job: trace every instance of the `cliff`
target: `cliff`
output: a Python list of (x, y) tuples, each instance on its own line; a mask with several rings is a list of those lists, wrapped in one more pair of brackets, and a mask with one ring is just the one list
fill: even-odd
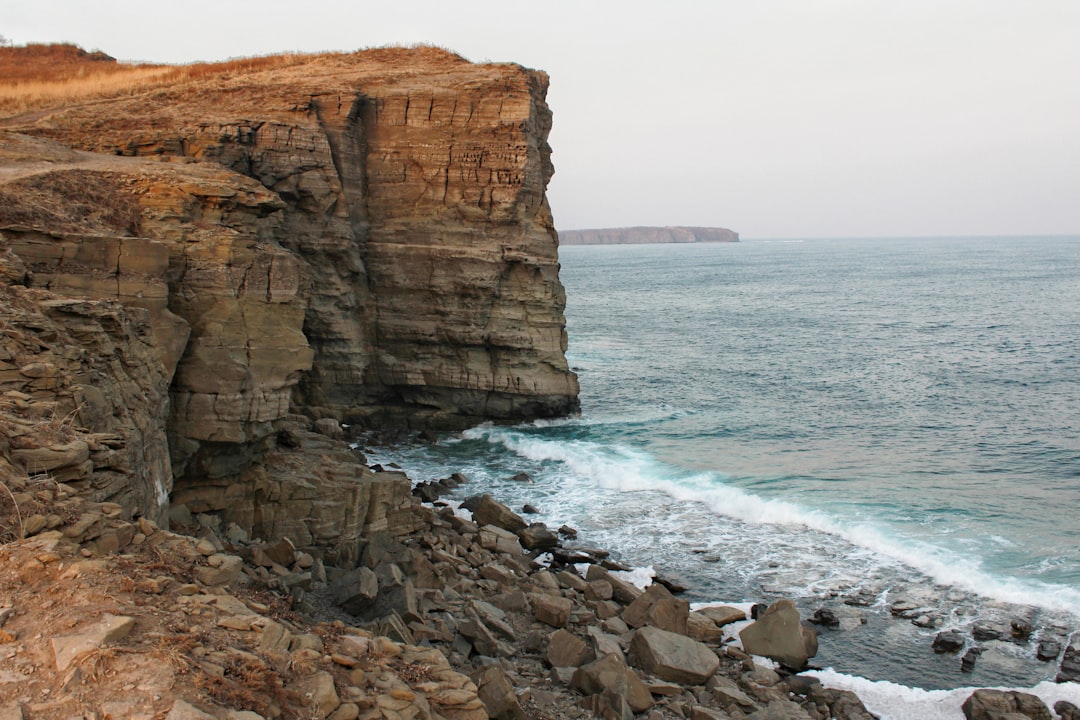
[(724, 228), (698, 227), (662, 227), (636, 226), (638, 227), (567, 230), (559, 232), (559, 241), (564, 245), (654, 244), (677, 243), (739, 242), (739, 237), (737, 232)]
[[(169, 492), (204, 510), (218, 510), (267, 537), (285, 535), (348, 555), (365, 522), (351, 483), (372, 473), (356, 461), (333, 473), (310, 463), (299, 473), (281, 454), (313, 427), (334, 436), (340, 423), (383, 428), (454, 429), (485, 421), (514, 422), (576, 411), (578, 383), (565, 361), (564, 292), (558, 277), (557, 240), (544, 190), (551, 176), (546, 74), (513, 65), (476, 65), (446, 51), (428, 48), (375, 50), (349, 54), (275, 57), (182, 68), (132, 67), (64, 51), (63, 77), (49, 80), (49, 54), (40, 48), (21, 58), (24, 73), (35, 57), (46, 58), (35, 94), (11, 84), (0, 97), (0, 242), (9, 259), (9, 291), (56, 324), (55, 306), (78, 299), (83, 326), (62, 346), (71, 368), (47, 358), (71, 392), (35, 386), (33, 347), (10, 351), (2, 366), (3, 390), (24, 395), (85, 432), (120, 437), (126, 482), (105, 483), (83, 457), (79, 478), (98, 501), (119, 501), (129, 512), (161, 519)], [(93, 323), (121, 357), (141, 349), (133, 368), (156, 356), (154, 371), (118, 369), (105, 351), (97, 364), (86, 357), (79, 340)], [(146, 411), (124, 405), (126, 376), (140, 384)], [(103, 80), (89, 83), (69, 65), (90, 63)], [(33, 314), (11, 320), (43, 327)], [(4, 451), (9, 462), (33, 468)]]

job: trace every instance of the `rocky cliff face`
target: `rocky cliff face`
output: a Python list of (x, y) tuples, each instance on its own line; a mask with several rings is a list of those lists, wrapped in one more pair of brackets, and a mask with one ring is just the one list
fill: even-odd
[[(558, 278), (557, 239), (544, 192), (551, 173), (546, 75), (514, 65), (474, 65), (448, 52), (421, 48), (255, 61), (186, 71), (168, 82), (130, 88), (128, 93), (0, 119), (0, 231), (4, 248), (28, 270), (15, 283), (57, 296), (111, 302), (142, 324), (141, 343), (161, 362), (157, 379), (167, 387), (169, 400), (149, 413), (157, 419), (167, 411), (168, 453), (178, 492), (206, 509), (225, 510), (272, 535), (288, 524), (293, 535), (332, 545), (362, 528), (342, 497), (315, 522), (315, 497), (338, 486), (316, 470), (311, 490), (282, 489), (269, 465), (286, 426), (300, 430), (313, 418), (400, 428), (458, 428), (486, 420), (509, 422), (565, 414), (577, 409), (577, 380), (565, 362), (564, 293)], [(282, 497), (300, 498), (297, 506), (267, 510)], [(318, 524), (341, 521), (333, 533)]]
[(739, 234), (726, 228), (701, 227), (661, 227), (639, 226), (638, 227), (567, 230), (559, 232), (560, 242), (565, 245), (622, 244), (708, 243), (715, 242), (739, 242)]

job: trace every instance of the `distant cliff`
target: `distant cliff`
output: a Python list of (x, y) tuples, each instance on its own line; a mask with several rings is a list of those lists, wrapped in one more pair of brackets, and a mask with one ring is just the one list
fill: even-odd
[[(61, 48), (68, 65), (84, 61), (110, 82), (94, 83), (73, 72), (58, 78), (56, 96), (19, 95), (19, 85), (0, 95), (0, 252), (6, 252), (10, 291), (65, 326), (50, 337), (86, 335), (73, 310), (57, 320), (56, 304), (76, 297), (102, 348), (92, 364), (83, 350), (43, 340), (53, 350), (44, 360), (33, 341), (0, 357), (0, 391), (49, 393), (48, 413), (69, 413), (89, 430), (116, 438), (110, 451), (57, 468), (95, 484), (106, 462), (125, 468), (116, 483), (100, 485), (97, 500), (115, 499), (139, 514), (160, 518), (168, 492), (182, 492), (193, 506), (258, 516), (267, 536), (273, 523), (313, 518), (312, 532), (345, 533), (348, 522), (324, 507), (240, 509), (254, 497), (283, 496), (260, 466), (301, 421), (407, 429), (457, 429), (484, 421), (515, 422), (576, 412), (578, 384), (566, 361), (565, 294), (558, 277), (557, 238), (545, 193), (551, 174), (546, 74), (511, 64), (479, 65), (437, 48), (381, 49), (345, 54), (271, 57), (186, 67), (137, 67), (85, 58)], [(40, 57), (37, 79), (47, 81), (53, 64), (43, 47), (18, 58), (20, 49), (7, 48), (0, 60), (28, 67)], [(130, 383), (146, 410), (122, 407)], [(135, 466), (173, 469), (137, 480)], [(143, 370), (148, 351), (161, 361), (160, 373)], [(10, 322), (44, 325), (30, 309)], [(327, 504), (342, 493), (328, 487), (313, 494)], [(119, 310), (92, 303), (119, 301)]]
[(599, 245), (622, 244), (680, 243), (739, 242), (738, 233), (725, 228), (675, 226), (667, 227), (636, 226), (638, 227), (567, 230), (559, 231), (559, 242), (564, 245)]

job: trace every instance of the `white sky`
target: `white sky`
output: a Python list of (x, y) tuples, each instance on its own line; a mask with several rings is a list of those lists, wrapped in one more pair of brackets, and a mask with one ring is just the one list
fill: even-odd
[(17, 44), (65, 40), (127, 60), (185, 62), (287, 51), (351, 50), (384, 44), (427, 42), (450, 48), (473, 60), (513, 61), (549, 72), (552, 82), (548, 100), (556, 116), (551, 137), (557, 171), (548, 193), (560, 229), (637, 225), (712, 225), (730, 227), (749, 237), (1080, 234), (1080, 3), (1076, 0), (690, 0), (550, 0), (546, 2), (367, 0), (156, 1), (152, 0), (0, 0), (0, 34)]

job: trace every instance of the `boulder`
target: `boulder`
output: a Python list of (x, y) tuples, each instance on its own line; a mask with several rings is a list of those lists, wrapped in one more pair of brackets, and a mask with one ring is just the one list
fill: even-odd
[(550, 636), (545, 658), (548, 664), (553, 667), (578, 667), (591, 660), (594, 656), (586, 642), (564, 629), (559, 629)]
[(346, 573), (331, 583), (329, 587), (330, 595), (334, 602), (347, 612), (354, 615), (359, 614), (373, 602), (378, 592), (378, 579), (373, 571), (365, 567), (360, 567)]
[(564, 627), (569, 620), (574, 605), (569, 599), (554, 595), (537, 593), (532, 598), (534, 617), (539, 621), (556, 628)]
[(760, 615), (756, 621), (742, 630), (740, 636), (744, 649), (751, 654), (770, 658), (792, 669), (798, 670), (804, 667), (808, 659), (817, 653), (817, 640), (815, 632), (801, 623), (798, 611), (793, 601), (785, 599), (773, 603)]
[(1059, 668), (1058, 673), (1055, 679), (1057, 683), (1068, 682), (1080, 682), (1080, 645), (1072, 644), (1065, 649)]
[(1080, 720), (1080, 709), (1074, 704), (1064, 700), (1054, 703), (1054, 712), (1057, 713), (1061, 720)]
[(704, 615), (696, 612), (690, 612), (686, 619), (686, 634), (693, 639), (706, 643), (720, 644), (723, 639), (723, 630), (719, 627), (710, 619)]
[(704, 684), (719, 666), (719, 657), (707, 646), (685, 636), (648, 626), (636, 630), (630, 644), (629, 661), (635, 666), (664, 680), (689, 685)]
[[(640, 627), (645, 624), (648, 611), (659, 601), (673, 598), (672, 594), (663, 585), (652, 584), (642, 594), (631, 602), (623, 612), (621, 616), (628, 626), (635, 628)], [(669, 628), (662, 628), (673, 631)]]
[(57, 671), (63, 672), (85, 654), (98, 649), (103, 644), (122, 639), (128, 635), (137, 623), (134, 617), (106, 615), (101, 621), (80, 633), (71, 635), (55, 637), (51, 641)]
[(558, 535), (550, 531), (544, 523), (534, 523), (517, 532), (518, 537), (522, 546), (527, 550), (548, 549), (558, 546), (560, 541)]
[(1016, 715), (1034, 720), (1052, 720), (1052, 715), (1041, 699), (1029, 693), (991, 689), (981, 689), (975, 691), (961, 706), (967, 720), (1001, 720)]
[(965, 645), (965, 636), (959, 631), (954, 629), (941, 632), (936, 635), (932, 643), (932, 647), (935, 653), (941, 654), (958, 652)]
[(481, 526), (479, 533), (480, 544), (483, 548), (508, 555), (521, 555), (524, 551), (516, 535), (509, 531), (491, 524)]
[(975, 646), (968, 649), (961, 659), (961, 672), (970, 673), (974, 671), (976, 663), (978, 659), (984, 651), (983, 648)]
[(527, 715), (518, 701), (513, 685), (503, 669), (497, 665), (488, 665), (472, 675), (472, 679), (477, 687), (477, 695), (483, 704), (490, 718), (494, 720), (527, 720)]
[(489, 494), (484, 494), (475, 499), (472, 507), (473, 519), (479, 526), (492, 525), (512, 533), (516, 533), (528, 527), (528, 525), (521, 516), (515, 513), (507, 506), (495, 500)]
[(740, 609), (728, 606), (710, 606), (696, 611), (712, 620), (717, 626), (722, 627), (731, 623), (747, 620), (746, 613)]
[(709, 679), (706, 687), (712, 694), (715, 700), (727, 711), (737, 710), (743, 713), (752, 713), (758, 709), (757, 703), (742, 691), (734, 681), (718, 673)]
[(201, 567), (196, 571), (196, 579), (201, 583), (208, 586), (216, 586), (229, 584), (241, 575), (244, 561), (239, 556), (220, 554), (214, 554), (207, 558), (209, 566)]
[(1061, 653), (1061, 643), (1051, 639), (1046, 639), (1039, 642), (1036, 655), (1039, 660), (1045, 662), (1055, 660)]
[(654, 627), (684, 635), (689, 635), (688, 628), (689, 602), (676, 598), (667, 598), (657, 602), (648, 609), (645, 620), (646, 624)]
[(643, 712), (651, 708), (653, 704), (651, 694), (634, 671), (627, 666), (619, 656), (611, 654), (603, 657), (593, 662), (578, 668), (570, 682), (571, 687), (588, 696), (606, 692), (611, 692), (622, 696), (635, 714)]
[(814, 624), (832, 628), (840, 627), (840, 620), (832, 609), (822, 607), (817, 609), (809, 621)]

